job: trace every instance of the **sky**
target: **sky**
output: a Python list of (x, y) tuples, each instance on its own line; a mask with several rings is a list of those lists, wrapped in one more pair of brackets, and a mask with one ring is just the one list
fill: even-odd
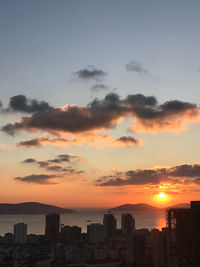
[[(200, 129), (200, 68), (199, 1), (176, 0), (172, 1), (149, 0), (108, 0), (95, 1), (89, 0), (42, 0), (8, 0), (0, 2), (0, 138), (0, 203), (16, 203), (28, 201), (34, 201), (68, 207), (111, 207), (127, 203), (146, 203), (157, 206), (167, 206), (199, 199), (200, 187), (199, 133)], [(159, 198), (159, 193), (165, 193), (165, 198)]]

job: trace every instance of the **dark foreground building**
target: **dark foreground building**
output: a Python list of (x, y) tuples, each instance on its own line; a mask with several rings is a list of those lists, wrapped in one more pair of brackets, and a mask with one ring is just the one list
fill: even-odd
[(45, 232), (46, 240), (50, 242), (55, 243), (57, 242), (59, 237), (60, 223), (60, 215), (55, 213), (56, 214), (50, 214), (46, 215), (45, 228)]
[(135, 220), (132, 215), (133, 214), (127, 213), (123, 214), (122, 213), (121, 225), (122, 235), (126, 235), (124, 236), (132, 234), (135, 229)]
[(104, 234), (105, 240), (107, 240), (116, 234), (117, 225), (116, 220), (116, 219), (113, 214), (112, 215), (110, 211), (109, 212), (108, 214), (104, 214), (103, 223), (104, 230)]
[(191, 201), (191, 208), (172, 208), (167, 211), (168, 235), (168, 258), (169, 262), (168, 266), (173, 267), (200, 267), (200, 201)]

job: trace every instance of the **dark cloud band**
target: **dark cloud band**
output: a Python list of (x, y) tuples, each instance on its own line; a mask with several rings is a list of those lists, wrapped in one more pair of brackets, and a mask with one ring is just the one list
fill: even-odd
[(55, 133), (64, 132), (73, 134), (97, 130), (110, 129), (114, 127), (119, 123), (119, 119), (131, 117), (134, 121), (134, 125), (131, 129), (135, 131), (150, 131), (155, 130), (159, 131), (164, 130), (175, 130), (183, 128), (186, 122), (190, 122), (199, 121), (199, 108), (194, 104), (175, 100), (171, 100), (159, 105), (156, 98), (153, 96), (145, 96), (141, 94), (132, 95), (128, 95), (125, 99), (121, 99), (117, 94), (111, 93), (106, 95), (103, 100), (96, 99), (86, 106), (85, 107), (69, 106), (65, 109), (61, 108), (48, 108), (43, 110), (35, 111), (32, 115), (24, 117), (19, 121), (5, 125), (1, 130), (13, 136), (18, 131), (22, 130), (31, 131), (40, 130)]
[(97, 185), (102, 186), (115, 186), (138, 185), (155, 185), (159, 184), (163, 182), (168, 183), (182, 183), (180, 184), (189, 183), (200, 184), (200, 164), (195, 164), (191, 165), (190, 164), (186, 164), (167, 168), (145, 169), (131, 170), (123, 173), (118, 171), (115, 175), (111, 175), (102, 177), (97, 180)]

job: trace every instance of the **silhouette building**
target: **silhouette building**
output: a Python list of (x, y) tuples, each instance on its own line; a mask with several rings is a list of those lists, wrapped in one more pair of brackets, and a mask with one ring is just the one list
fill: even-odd
[(135, 229), (135, 220), (131, 214), (129, 213), (124, 213), (126, 214), (122, 214), (121, 224), (122, 234), (123, 235), (127, 235), (125, 236), (132, 234)]
[(63, 226), (61, 230), (61, 240), (62, 242), (79, 241), (81, 240), (81, 228), (76, 226), (71, 227), (69, 226)]
[(14, 227), (14, 243), (17, 244), (25, 244), (27, 241), (27, 225), (23, 223), (17, 223), (19, 224), (15, 224)]
[(45, 233), (47, 241), (54, 243), (58, 241), (59, 236), (60, 222), (60, 215), (55, 213), (56, 214), (50, 214), (46, 215), (45, 228)]
[(146, 234), (148, 233), (142, 231), (138, 231), (127, 237), (127, 247), (128, 245), (127, 252), (127, 266), (131, 266), (138, 267), (144, 266), (145, 258), (145, 248)]
[(116, 231), (116, 227), (117, 227), (116, 223), (116, 219), (112, 213), (111, 215), (110, 211), (108, 214), (104, 214), (103, 224), (104, 230), (104, 236), (106, 240), (110, 238), (111, 236), (115, 235)]
[(168, 233), (168, 249), (169, 257), (168, 255), (169, 263), (169, 267), (183, 267), (200, 266), (200, 201), (191, 201), (191, 208), (170, 208), (167, 213)]
[(104, 240), (104, 229), (102, 224), (97, 223), (93, 223), (88, 225), (87, 226), (87, 234), (88, 242), (90, 243), (94, 243), (103, 242)]

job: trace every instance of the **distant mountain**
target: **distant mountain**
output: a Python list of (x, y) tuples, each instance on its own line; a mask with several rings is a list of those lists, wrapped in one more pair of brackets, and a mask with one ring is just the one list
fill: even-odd
[(159, 208), (143, 203), (140, 203), (136, 204), (127, 204), (121, 205), (110, 209), (113, 211), (127, 212), (126, 211), (132, 212), (136, 211), (145, 212), (153, 212), (162, 211), (165, 209), (163, 208)]
[(48, 205), (36, 202), (24, 202), (26, 203), (10, 204), (4, 203), (0, 203), (0, 214), (41, 214), (58, 213), (62, 214), (63, 213), (70, 213), (75, 211), (73, 210), (68, 209), (57, 207), (58, 206)]

